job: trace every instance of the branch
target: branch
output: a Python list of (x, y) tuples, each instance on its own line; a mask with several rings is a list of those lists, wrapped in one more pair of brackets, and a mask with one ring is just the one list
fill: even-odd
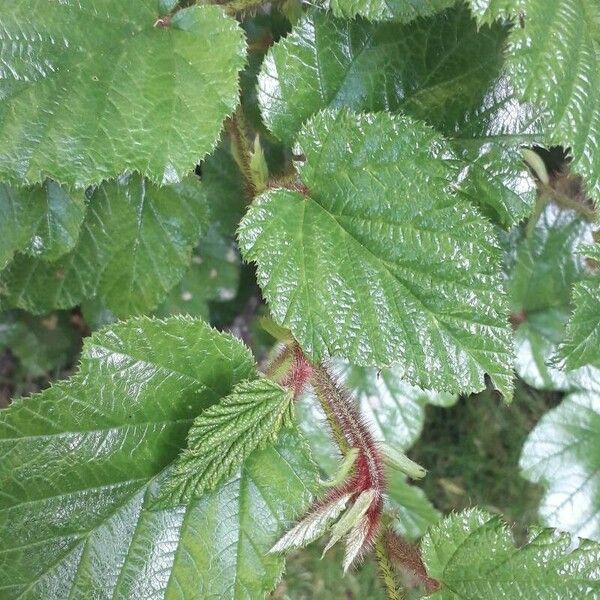
[(232, 153), (244, 178), (246, 189), (246, 194), (249, 202), (251, 202), (257, 192), (258, 187), (254, 179), (251, 167), (252, 145), (249, 138), (247, 125), (241, 104), (240, 104), (235, 113), (227, 120), (227, 130), (231, 139), (232, 149)]
[[(350, 490), (375, 489), (381, 496), (386, 488), (383, 472), (383, 460), (369, 429), (363, 421), (352, 399), (343, 388), (333, 378), (326, 367), (318, 365), (313, 368), (312, 384), (326, 416), (336, 442), (342, 454), (346, 455), (351, 449), (356, 448), (359, 453), (355, 463), (356, 473), (344, 487)], [(388, 600), (404, 600), (405, 596), (404, 589), (397, 577), (383, 540), (386, 532), (380, 531), (375, 543), (375, 554), (379, 573), (386, 591)], [(380, 524), (382, 506), (374, 507), (370, 520), (372, 528), (371, 534), (374, 539)]]
[(390, 558), (387, 553), (387, 549), (384, 542), (384, 536), (380, 535), (375, 544), (375, 551), (379, 574), (384, 584), (388, 600), (405, 600), (406, 596), (405, 591), (399, 581)]

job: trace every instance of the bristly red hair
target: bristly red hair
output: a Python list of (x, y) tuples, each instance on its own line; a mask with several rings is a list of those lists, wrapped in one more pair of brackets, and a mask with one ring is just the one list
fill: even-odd
[(288, 344), (282, 347), (275, 357), (268, 363), (264, 369), (265, 373), (277, 373), (286, 363), (291, 358), (291, 363), (285, 373), (273, 377), (281, 385), (291, 390), (294, 395), (294, 400), (298, 398), (308, 383), (311, 377), (313, 368), (298, 345), (295, 343), (292, 345)]
[(353, 399), (331, 372), (328, 366), (320, 365), (313, 368), (311, 382), (321, 402), (325, 404), (326, 411), (338, 432), (343, 437), (344, 447), (340, 449), (344, 452), (352, 448), (358, 449), (358, 455), (353, 467), (353, 474), (347, 481), (332, 490), (321, 500), (316, 502), (313, 510), (334, 501), (347, 493), (352, 493), (352, 502), (363, 492), (370, 489), (376, 493), (375, 498), (365, 515), (367, 521), (368, 529), (359, 557), (363, 556), (373, 544), (379, 529), (383, 507), (383, 495), (386, 485), (383, 466), (383, 460), (377, 444), (372, 435), (368, 426), (360, 414)]
[(388, 530), (385, 536), (385, 544), (388, 554), (393, 563), (413, 574), (418, 580), (422, 582), (428, 592), (433, 592), (440, 588), (440, 583), (429, 576), (421, 558), (419, 549), (404, 540), (392, 530)]

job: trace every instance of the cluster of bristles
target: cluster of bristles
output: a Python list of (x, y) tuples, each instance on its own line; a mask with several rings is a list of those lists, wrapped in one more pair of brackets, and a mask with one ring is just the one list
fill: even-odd
[(293, 344), (284, 349), (272, 364), (277, 371), (277, 362), (288, 364), (279, 382), (293, 391), (295, 397), (299, 396), (307, 385), (311, 384), (326, 414), (335, 439), (345, 457), (338, 476), (326, 485), (332, 486), (325, 496), (315, 502), (300, 522), (280, 539), (270, 551), (278, 552), (301, 547), (313, 541), (330, 529), (332, 537), (324, 552), (343, 537), (346, 541), (345, 570), (368, 551), (376, 538), (381, 522), (385, 484), (382, 453), (348, 393), (332, 374), (327, 365), (312, 366), (298, 347)]

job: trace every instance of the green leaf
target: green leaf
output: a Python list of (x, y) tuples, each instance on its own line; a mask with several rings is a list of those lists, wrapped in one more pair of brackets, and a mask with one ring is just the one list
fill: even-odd
[(80, 343), (79, 336), (66, 314), (54, 314), (41, 318), (17, 311), (5, 311), (0, 314), (0, 353), (7, 349), (18, 359), (21, 370), (26, 378), (46, 376), (50, 371), (67, 366), (74, 361), (79, 350)]
[(275, 445), (253, 452), (242, 467), (239, 475), (190, 505), (186, 512), (187, 524), (182, 532), (169, 583), (164, 586), (166, 596), (201, 597), (238, 600), (252, 600), (265, 597), (282, 577), (284, 558), (267, 552), (296, 517), (307, 509), (316, 486), (314, 468), (302, 438), (295, 430), (283, 432)]
[(298, 425), (310, 447), (312, 456), (322, 472), (323, 479), (332, 479), (338, 472), (342, 459), (338, 448), (334, 442), (324, 413), (316, 397), (310, 392), (302, 396), (295, 407)]
[(55, 260), (73, 248), (76, 243), (84, 216), (85, 208), (82, 193), (69, 195), (64, 188), (47, 179), (42, 186), (35, 186), (28, 188), (14, 188), (0, 182), (0, 270), (6, 266), (16, 251), (23, 251), (50, 260)]
[(452, 195), (450, 181), (453, 171), (446, 157), (450, 151), (442, 139), (429, 128), (411, 119), (383, 114), (357, 116), (346, 112), (323, 112), (306, 125), (298, 139), (306, 160), (299, 172), (308, 194), (287, 190), (273, 190), (257, 198), (239, 227), (239, 240), (244, 257), (257, 263), (257, 278), (276, 322), (290, 329), (312, 360), (338, 355), (354, 364), (385, 366), (398, 363), (405, 379), (430, 390), (469, 391), (483, 389), (485, 371), (508, 398), (512, 389), (512, 341), (506, 318), (506, 307), (499, 272), (500, 255), (490, 225), (467, 203)]
[(127, 170), (139, 171), (156, 183), (178, 182), (216, 143), (224, 118), (234, 110), (238, 97), (238, 75), (244, 63), (244, 38), (236, 22), (215, 6), (196, 6), (181, 10), (159, 21), (159, 2), (142, 1), (97, 0), (91, 9), (87, 4), (38, 1), (25, 5), (18, 0), (5, 0), (0, 21), (0, 62), (3, 66), (0, 88), (0, 140), (3, 150), (0, 160), (0, 178), (17, 182), (38, 183), (48, 176), (58, 181), (82, 187), (116, 176)]
[(370, 20), (378, 21), (395, 20), (403, 22), (411, 21), (420, 17), (425, 17), (449, 7), (456, 3), (456, 0), (336, 0), (330, 0), (330, 6), (334, 14), (339, 17), (352, 18), (356, 16), (364, 17)]
[(238, 383), (233, 389), (230, 395), (203, 412), (194, 422), (188, 434), (188, 447), (178, 459), (166, 492), (170, 503), (182, 504), (200, 496), (225, 477), (229, 477), (252, 452), (275, 440), (281, 427), (292, 422), (292, 393), (266, 378)]
[(95, 295), (94, 297), (81, 301), (80, 308), (83, 319), (87, 326), (93, 331), (100, 329), (108, 325), (115, 323), (118, 319), (110, 310), (106, 308), (98, 298)]
[(458, 398), (454, 395), (422, 390), (403, 381), (396, 368), (379, 370), (346, 365), (341, 368), (341, 376), (345, 385), (357, 400), (361, 414), (370, 424), (370, 428), (377, 440), (384, 441), (401, 451), (411, 447), (421, 434), (425, 418), (425, 405), (430, 404), (438, 406), (451, 406)]
[(565, 337), (565, 325), (571, 310), (571, 298), (573, 286), (585, 276), (585, 262), (578, 252), (583, 243), (591, 241), (591, 226), (572, 211), (561, 210), (552, 205), (547, 205), (530, 233), (518, 241), (510, 270), (509, 291), (513, 314), (518, 324), (515, 334), (516, 349), (515, 370), (528, 384), (540, 389), (561, 390), (596, 389), (600, 382), (600, 369), (588, 366), (567, 372), (561, 366), (558, 359), (557, 349)]
[(50, 261), (58, 259), (72, 249), (77, 243), (86, 208), (82, 197), (78, 195), (69, 196), (64, 189), (53, 181), (47, 180), (43, 185), (44, 192), (42, 200), (37, 206), (37, 214), (25, 216), (35, 227), (34, 233), (26, 252), (34, 256)]
[[(561, 355), (566, 358), (566, 365), (568, 369), (576, 369), (590, 364), (600, 369), (600, 275), (595, 271), (589, 278), (578, 283), (573, 290), (573, 297), (575, 309), (571, 319), (568, 325), (567, 338), (561, 349)], [(586, 255), (596, 266), (600, 260), (600, 244), (587, 247)]]
[(359, 18), (351, 21), (336, 19), (321, 11), (312, 11), (303, 17), (290, 34), (275, 45), (266, 56), (258, 82), (258, 94), (264, 120), (275, 135), (290, 144), (304, 123), (319, 110), (343, 106), (358, 111), (403, 111), (431, 123), (447, 135), (453, 134), (470, 112), (483, 108), (482, 101), (499, 76), (503, 59), (502, 51), (506, 36), (506, 29), (496, 24), (478, 31), (475, 22), (463, 6), (433, 17), (405, 25), (394, 23), (376, 24)]
[(600, 135), (600, 98), (597, 91), (600, 86), (600, 8), (595, 0), (469, 0), (475, 13), (483, 23), (489, 23), (496, 18), (522, 16), (521, 22), (516, 24), (510, 33), (507, 57), (508, 68), (514, 88), (520, 93), (522, 100), (544, 108), (548, 128), (547, 145), (559, 144), (570, 148), (574, 159), (572, 168), (584, 177), (590, 190), (596, 197), (600, 189), (600, 153), (598, 142)]
[(542, 484), (546, 489), (540, 508), (540, 514), (545, 524), (570, 532), (575, 535), (600, 541), (600, 391), (571, 394), (564, 399), (559, 406), (545, 414), (529, 435), (524, 445), (520, 461), (523, 475), (530, 481)]
[(105, 306), (121, 317), (145, 312), (156, 307), (183, 275), (190, 262), (192, 249), (204, 229), (207, 219), (207, 211), (199, 183), (192, 176), (180, 184), (158, 188), (136, 174), (104, 183), (93, 191), (79, 240), (72, 252), (52, 263), (25, 256), (18, 257), (2, 275), (3, 292), (13, 305), (39, 314), (57, 308), (70, 308), (85, 298), (97, 294)]
[(208, 320), (209, 310), (208, 301), (227, 301), (234, 298), (238, 289), (240, 274), (240, 257), (234, 242), (220, 235), (216, 227), (212, 227), (209, 232), (196, 249), (192, 257), (192, 264), (183, 278), (171, 291), (165, 301), (157, 310), (155, 314), (159, 316), (166, 316), (170, 314), (188, 314), (192, 316), (199, 316)]
[(283, 559), (265, 555), (293, 517), (308, 506), (315, 472), (297, 432), (285, 432), (278, 444), (252, 454), (233, 478), (197, 501), (180, 507), (156, 508), (156, 501), (173, 462), (185, 445), (187, 432), (198, 413), (229, 393), (235, 384), (256, 374), (253, 358), (243, 344), (197, 320), (178, 318), (160, 321), (143, 318), (115, 325), (87, 339), (80, 374), (0, 413), (0, 537), (4, 541), (0, 558), (0, 596), (5, 599), (38, 598), (61, 600), (66, 597), (133, 598), (168, 597), (243, 599), (262, 597), (281, 575)]
[(222, 142), (215, 150), (201, 165), (201, 179), (202, 183), (201, 190), (210, 209), (211, 223), (222, 236), (233, 236), (246, 208), (247, 200), (243, 181), (240, 170), (231, 153), (225, 148), (226, 144)]
[(581, 244), (591, 241), (592, 226), (582, 219), (575, 211), (563, 210), (549, 203), (543, 211), (530, 234), (522, 238), (517, 245), (516, 256), (511, 270), (509, 292), (513, 312), (523, 311), (527, 314), (555, 307), (569, 307), (572, 287), (585, 273), (584, 259), (576, 253)]
[(393, 527), (402, 537), (412, 540), (420, 539), (431, 526), (438, 522), (441, 516), (431, 503), (423, 490), (416, 486), (408, 484), (404, 475), (397, 472), (387, 474), (387, 485), (388, 507), (394, 516)]
[(422, 555), (429, 574), (441, 583), (441, 589), (427, 597), (433, 600), (448, 600), (493, 598), (497, 600), (532, 598), (554, 598), (564, 600), (593, 597), (600, 593), (600, 579), (597, 566), (600, 559), (600, 546), (590, 541), (582, 541), (577, 549), (572, 549), (570, 536), (557, 534), (551, 530), (534, 530), (525, 546), (515, 547), (511, 533), (501, 519), (477, 509), (473, 509), (446, 517), (441, 523), (430, 530), (422, 542)]
[(432, 125), (449, 138), (464, 171), (461, 177), (463, 192), (492, 218), (507, 227), (519, 221), (530, 212), (533, 201), (534, 183), (521, 160), (520, 145), (541, 140), (537, 112), (518, 102), (502, 69), (507, 28), (498, 24), (478, 29), (465, 6), (460, 5), (441, 14), (405, 25), (396, 23), (376, 24), (362, 20), (342, 21), (318, 11), (309, 12), (287, 37), (275, 45), (267, 56), (259, 78), (259, 99), (265, 121), (275, 134), (290, 143), (304, 122), (321, 109), (345, 106), (357, 111), (405, 112)]
[(534, 180), (523, 164), (521, 146), (542, 139), (540, 119), (537, 111), (526, 105), (519, 103), (505, 75), (501, 75), (489, 88), (479, 107), (467, 113), (462, 121), (455, 126), (455, 130), (448, 133), (453, 149), (460, 158), (463, 169), (461, 192), (491, 219), (506, 229), (517, 223), (530, 214), (534, 203), (536, 189)]
[(515, 369), (518, 375), (529, 385), (542, 390), (561, 391), (594, 390), (600, 392), (600, 368), (590, 365), (583, 366), (573, 370), (565, 370), (558, 351), (565, 335), (565, 326), (569, 316), (567, 311), (562, 309), (551, 309), (531, 314), (518, 328), (515, 332), (516, 355), (515, 360)]
[(514, 17), (515, 0), (468, 0), (472, 12), (478, 19), (480, 23), (491, 24), (501, 16)]

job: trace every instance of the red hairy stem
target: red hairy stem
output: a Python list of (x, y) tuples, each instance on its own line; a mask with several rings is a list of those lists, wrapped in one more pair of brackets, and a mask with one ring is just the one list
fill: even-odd
[(296, 342), (290, 344), (286, 344), (264, 369), (264, 373), (279, 384), (292, 390), (294, 395), (294, 399), (298, 398), (304, 389), (311, 377), (313, 368)]
[[(355, 560), (359, 559), (375, 544), (379, 570), (389, 600), (402, 600), (405, 596), (396, 576), (384, 542), (384, 532), (380, 535), (383, 506), (383, 496), (386, 485), (383, 466), (383, 458), (377, 444), (350, 395), (323, 364), (313, 365), (308, 361), (297, 342), (287, 344), (273, 360), (266, 373), (283, 385), (293, 390), (294, 397), (298, 397), (309, 380), (324, 411), (336, 442), (342, 454), (354, 453), (355, 457), (349, 477), (337, 485), (315, 503), (298, 525), (287, 533), (274, 547), (275, 551), (302, 546), (314, 533), (309, 529), (315, 525), (314, 516), (319, 513), (340, 515), (339, 510), (347, 510), (333, 527), (334, 532), (326, 550), (346, 533), (345, 571)], [(336, 533), (336, 526), (341, 530)]]
[(368, 427), (361, 416), (348, 392), (336, 380), (325, 365), (313, 366), (311, 382), (327, 418), (335, 439), (342, 453), (346, 454), (351, 448), (356, 448), (358, 452), (353, 474), (346, 482), (329, 492), (319, 505), (326, 504), (347, 493), (352, 493), (355, 500), (362, 491), (373, 490), (377, 493), (366, 514), (368, 529), (364, 545), (364, 552), (373, 544), (379, 528), (383, 507), (383, 494), (386, 484), (384, 476), (383, 460), (376, 443)]
[(438, 581), (429, 576), (423, 563), (418, 548), (417, 548), (404, 540), (392, 530), (387, 530), (384, 539), (385, 546), (387, 550), (387, 554), (391, 561), (401, 568), (406, 570), (416, 577), (425, 587), (428, 592), (432, 592), (439, 589), (440, 585)]
[(385, 481), (383, 473), (383, 459), (376, 443), (368, 427), (361, 416), (348, 392), (335, 380), (326, 367), (319, 365), (314, 367), (311, 382), (326, 413), (328, 420), (341, 451), (345, 453), (351, 448), (357, 448), (359, 452), (355, 465), (356, 475), (352, 480), (356, 487), (360, 491), (371, 488), (383, 493), (385, 486)]
[(378, 572), (386, 590), (388, 600), (406, 600), (405, 590), (399, 580), (393, 564), (388, 554), (384, 540), (385, 536), (380, 535), (375, 544), (375, 550), (378, 566)]

